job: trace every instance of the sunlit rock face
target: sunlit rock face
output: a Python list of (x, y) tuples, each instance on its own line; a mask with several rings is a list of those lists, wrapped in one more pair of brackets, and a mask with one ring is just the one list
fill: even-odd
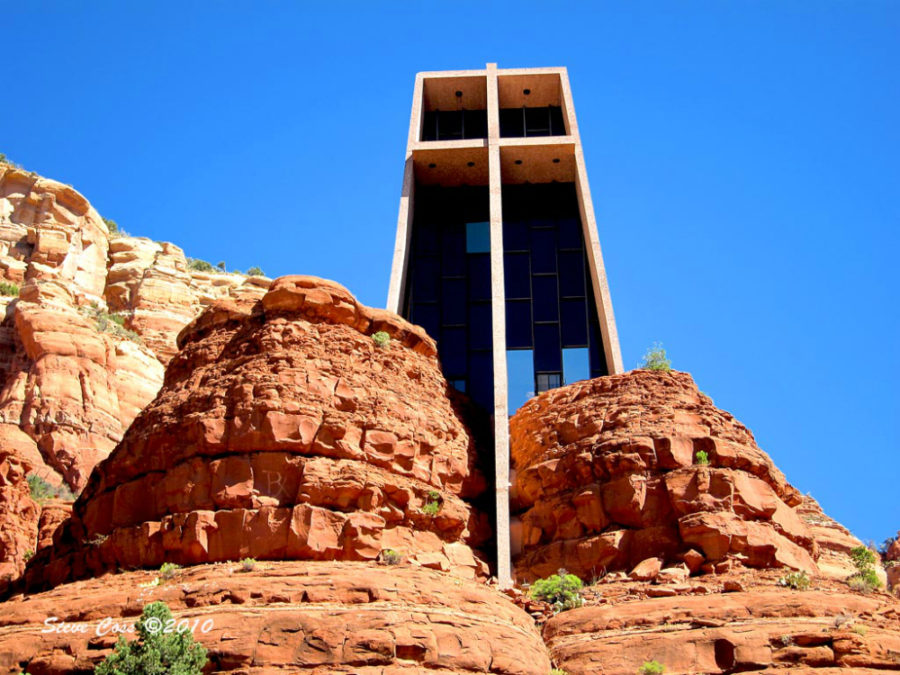
[[(485, 481), (476, 468), (476, 449), (453, 392), (441, 375), (434, 342), (419, 328), (390, 313), (363, 307), (340, 285), (311, 277), (282, 277), (260, 301), (216, 302), (179, 335), (180, 352), (170, 361), (161, 393), (138, 417), (115, 452), (94, 471), (47, 569), (35, 574), (54, 582), (119, 566), (157, 566), (166, 560), (183, 564), (242, 559), (376, 560), (385, 549), (395, 550), (412, 563), (472, 578), (485, 576), (488, 567), (475, 549), (491, 535), (486, 519), (466, 501), (485, 490)], [(383, 348), (371, 336), (379, 331), (391, 336)]]

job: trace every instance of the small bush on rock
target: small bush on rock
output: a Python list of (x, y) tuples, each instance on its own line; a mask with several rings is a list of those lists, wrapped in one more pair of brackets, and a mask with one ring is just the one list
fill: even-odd
[(558, 574), (542, 579), (537, 580), (531, 585), (530, 594), (533, 599), (546, 602), (554, 606), (556, 612), (579, 607), (583, 604), (583, 599), (578, 592), (582, 587), (582, 582), (580, 578), (561, 569)]
[(391, 339), (389, 334), (384, 331), (378, 331), (372, 335), (372, 339), (376, 346), (380, 348), (386, 348), (389, 344)]
[(242, 571), (246, 572), (250, 572), (254, 570), (257, 562), (254, 558), (246, 558), (241, 561), (241, 567)]
[(120, 635), (113, 652), (95, 670), (96, 675), (200, 675), (207, 662), (207, 653), (205, 648), (194, 640), (192, 633), (187, 630), (166, 631), (171, 625), (173, 616), (164, 602), (154, 602), (145, 606), (141, 617), (135, 625), (138, 638), (130, 642)]
[(386, 565), (398, 565), (402, 560), (401, 554), (393, 549), (383, 549), (380, 553), (379, 558), (382, 563)]
[(852, 549), (850, 555), (853, 562), (858, 571), (848, 579), (848, 583), (851, 589), (860, 592), (867, 593), (882, 587), (881, 581), (878, 577), (875, 570), (876, 556), (872, 550), (864, 546), (860, 546)]
[(170, 562), (166, 562), (161, 565), (159, 573), (159, 577), (164, 580), (169, 580), (173, 578), (181, 568), (179, 565)]
[(706, 466), (710, 464), (708, 453), (705, 451), (701, 450), (696, 452), (695, 457), (695, 465)]
[(788, 587), (795, 590), (807, 590), (811, 584), (810, 579), (805, 571), (798, 571), (796, 572), (792, 572), (779, 579), (778, 584), (780, 586)]
[(551, 670), (549, 675), (568, 675), (568, 672), (562, 669), (555, 668)]
[(125, 320), (125, 316), (115, 313), (111, 313), (104, 310), (96, 303), (91, 303), (91, 305), (86, 307), (79, 307), (79, 311), (85, 316), (94, 320), (98, 331), (127, 339), (142, 345), (143, 340), (136, 332), (124, 327)]
[(187, 258), (187, 264), (189, 269), (202, 272), (215, 272), (216, 268), (210, 263), (201, 259)]
[(18, 297), (20, 291), (19, 286), (11, 282), (4, 282), (0, 282), (0, 295), (14, 297)]
[(671, 370), (671, 362), (667, 357), (666, 352), (661, 343), (657, 342), (645, 353), (642, 361), (639, 365), (639, 368), (655, 371), (660, 371), (667, 372)]
[(664, 673), (665, 669), (663, 665), (654, 659), (653, 661), (644, 662), (638, 671), (640, 675), (655, 675)]
[(440, 493), (434, 490), (428, 492), (425, 504), (422, 508), (423, 513), (432, 517), (437, 515), (440, 511), (442, 504), (442, 499)]
[(265, 276), (265, 274), (261, 268), (257, 266), (252, 266), (247, 271), (247, 276)]
[(40, 503), (52, 499), (60, 499), (68, 501), (75, 501), (75, 496), (65, 483), (56, 488), (37, 474), (29, 474), (26, 479), (29, 489), (31, 498)]

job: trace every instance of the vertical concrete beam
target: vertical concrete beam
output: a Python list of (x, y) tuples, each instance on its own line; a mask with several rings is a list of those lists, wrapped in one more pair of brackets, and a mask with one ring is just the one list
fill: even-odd
[(421, 135), (424, 83), (423, 74), (419, 73), (416, 78), (412, 102), (403, 181), (389, 288), (386, 309), (399, 314), (405, 293), (406, 278), (414, 209), (414, 193), (415, 183), (412, 150)]
[(576, 189), (594, 295), (608, 371), (611, 374), (624, 372), (622, 357), (607, 279), (602, 255), (583, 153), (567, 72), (564, 68), (560, 76), (567, 129), (575, 141)]
[(489, 158), (490, 236), (492, 331), (494, 394), (494, 425), (496, 521), (497, 575), (500, 588), (506, 588), (512, 586), (510, 540), (510, 511), (509, 507), (510, 465), (508, 413), (508, 394), (505, 327), (505, 295), (502, 204), (502, 182), (500, 156), (499, 108), (497, 67), (494, 62), (486, 65), (487, 79), (488, 148)]

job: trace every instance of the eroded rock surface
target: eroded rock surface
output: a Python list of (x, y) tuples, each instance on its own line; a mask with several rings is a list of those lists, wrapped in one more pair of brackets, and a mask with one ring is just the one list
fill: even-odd
[[(817, 574), (818, 547), (812, 532), (798, 515), (801, 495), (757, 446), (750, 431), (700, 393), (689, 374), (639, 371), (586, 381), (544, 393), (525, 404), (511, 420), (512, 455), (515, 469), (515, 503), (521, 519), (521, 553), (514, 562), (520, 582), (550, 575), (563, 567), (587, 580), (611, 570), (629, 570), (647, 558), (659, 558), (662, 563), (683, 563), (692, 570), (714, 571), (717, 565), (737, 563), (752, 567), (787, 567)], [(696, 462), (700, 451), (708, 456), (708, 466)]]
[[(61, 586), (51, 591), (6, 601), (0, 614), (0, 673), (52, 675), (88, 672), (110, 652), (116, 640), (113, 634), (96, 635), (103, 619), (136, 621), (146, 603), (163, 600), (177, 618), (198, 626), (193, 635), (208, 649), (211, 673), (285, 673), (381, 675), (428, 673), (438, 675), (489, 673), (497, 675), (547, 675), (551, 665), (533, 621), (504, 596), (484, 585), (404, 564), (393, 566), (349, 562), (259, 563), (252, 572), (242, 572), (239, 564), (204, 565), (182, 570), (173, 579), (154, 586), (155, 572), (127, 572)], [(41, 633), (47, 616), (86, 626), (87, 633)]]
[(555, 663), (571, 675), (634, 675), (645, 662), (656, 661), (664, 665), (666, 673), (816, 673), (871, 673), (900, 670), (900, 602), (882, 591), (866, 595), (850, 591), (845, 583), (823, 577), (814, 579), (809, 590), (799, 591), (777, 586), (781, 571), (736, 568), (724, 574), (699, 576), (685, 581), (637, 583), (615, 573), (584, 591), (586, 606), (557, 614), (546, 623), (542, 632)]
[[(138, 417), (115, 452), (95, 470), (46, 568), (36, 564), (32, 580), (57, 582), (122, 566), (159, 566), (164, 560), (186, 563), (243, 559), (376, 560), (385, 549), (392, 549), (413, 563), (470, 577), (486, 575), (487, 565), (474, 550), (491, 534), (486, 519), (466, 501), (485, 490), (485, 481), (475, 467), (476, 449), (455, 394), (441, 375), (434, 342), (419, 328), (390, 313), (363, 307), (341, 285), (311, 277), (282, 277), (260, 301), (216, 303), (181, 333), (179, 353), (170, 362), (161, 394)], [(391, 342), (380, 348), (371, 336), (380, 330), (389, 334)]]

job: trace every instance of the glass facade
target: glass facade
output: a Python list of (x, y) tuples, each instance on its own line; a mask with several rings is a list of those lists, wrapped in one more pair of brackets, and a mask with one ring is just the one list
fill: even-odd
[(487, 187), (454, 187), (416, 186), (415, 209), (407, 281), (407, 291), (404, 314), (409, 320), (421, 326), (437, 341), (444, 374), (451, 385), (466, 393), (485, 410), (493, 410), (493, 380), (489, 217), (489, 195)]
[[(529, 350), (532, 354), (533, 391), (537, 393), (572, 382), (608, 374), (590, 279), (574, 183), (569, 183), (509, 185), (503, 187), (504, 239), (504, 256), (507, 350)], [(519, 373), (510, 375), (510, 381), (523, 379)], [(521, 368), (522, 359), (516, 359), (516, 367)], [(508, 367), (514, 362), (508, 358)]]

